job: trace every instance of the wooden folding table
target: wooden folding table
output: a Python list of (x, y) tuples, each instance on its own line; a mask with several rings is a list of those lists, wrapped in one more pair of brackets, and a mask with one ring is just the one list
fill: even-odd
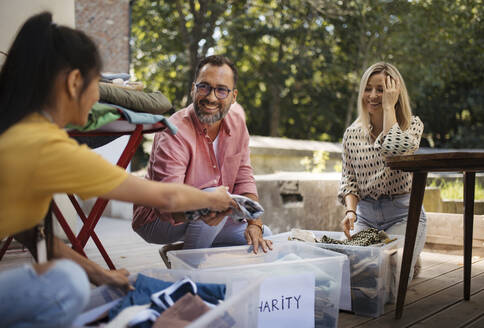
[(480, 171), (484, 171), (484, 152), (439, 152), (441, 153), (406, 155), (386, 158), (386, 165), (390, 168), (409, 172), (413, 172), (412, 187), (408, 215), (399, 285), (396, 308), (396, 313), (395, 317), (398, 319), (402, 317), (404, 303), (408, 282), (411, 264), (425, 189), (427, 176), (428, 172), (462, 172), (464, 176), (464, 300), (470, 300), (471, 266), (474, 205), (475, 181), (475, 174)]
[[(87, 139), (93, 143), (87, 142), (88, 146), (99, 146), (96, 141), (96, 138), (103, 138), (110, 137), (115, 138), (125, 135), (130, 135), (128, 142), (118, 160), (116, 165), (126, 169), (142, 140), (143, 134), (158, 132), (164, 129), (166, 125), (160, 122), (153, 124), (131, 124), (123, 118), (107, 124), (96, 130), (87, 132), (71, 131), (69, 133), (70, 137)], [(94, 242), (110, 269), (115, 269), (115, 267), (94, 230), (109, 200), (101, 198), (97, 199), (89, 214), (86, 215), (73, 195), (68, 195), (75, 209), (83, 223), (81, 230), (77, 236), (73, 233), (57, 205), (53, 201), (53, 212), (72, 245), (74, 250), (85, 256), (84, 247), (91, 236)]]

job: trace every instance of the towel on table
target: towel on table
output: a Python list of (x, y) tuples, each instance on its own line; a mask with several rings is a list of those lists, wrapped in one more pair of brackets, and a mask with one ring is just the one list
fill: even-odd
[(167, 120), (167, 118), (161, 115), (157, 115), (148, 113), (135, 112), (131, 110), (117, 105), (113, 105), (119, 110), (120, 110), (122, 114), (127, 120), (129, 122), (133, 124), (153, 124), (159, 122), (163, 122), (169, 129), (171, 134), (175, 135), (177, 132), (177, 127), (173, 124)]

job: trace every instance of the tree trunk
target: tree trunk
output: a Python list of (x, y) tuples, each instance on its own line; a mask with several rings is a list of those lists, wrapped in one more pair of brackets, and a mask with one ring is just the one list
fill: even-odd
[(279, 132), (278, 130), (279, 126), (280, 114), (280, 94), (279, 87), (276, 85), (271, 83), (270, 88), (271, 95), (270, 112), (270, 136), (273, 137), (277, 137), (279, 136)]
[(356, 103), (357, 93), (353, 90), (351, 93), (350, 100), (349, 100), (346, 114), (345, 125), (345, 129), (350, 125), (353, 120), (353, 113), (356, 112), (357, 105)]

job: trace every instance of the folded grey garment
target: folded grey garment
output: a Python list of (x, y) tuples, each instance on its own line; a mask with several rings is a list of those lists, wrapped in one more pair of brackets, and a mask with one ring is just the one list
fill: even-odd
[(239, 206), (239, 208), (232, 209), (231, 217), (235, 220), (242, 221), (245, 219), (250, 220), (256, 219), (260, 217), (264, 212), (264, 210), (260, 203), (249, 198), (241, 195), (231, 195), (231, 198), (234, 199)]
[(156, 114), (163, 114), (169, 111), (173, 107), (170, 101), (160, 92), (147, 93), (143, 91), (131, 90), (114, 86), (111, 84), (103, 83), (99, 83), (100, 101), (106, 102), (128, 108), (135, 111)]
[[(244, 220), (253, 220), (259, 218), (264, 212), (263, 207), (257, 202), (247, 197), (240, 195), (236, 195), (230, 194), (231, 198), (238, 204), (238, 208), (233, 208), (230, 216), (232, 219), (240, 222)], [(201, 217), (208, 215), (211, 211), (205, 208), (193, 211), (189, 211), (185, 212), (185, 218), (190, 221), (198, 220)], [(207, 188), (203, 191), (211, 191), (216, 188)]]
[(101, 73), (101, 79), (111, 81), (115, 79), (121, 79), (124, 81), (126, 81), (130, 79), (130, 74), (126, 73)]

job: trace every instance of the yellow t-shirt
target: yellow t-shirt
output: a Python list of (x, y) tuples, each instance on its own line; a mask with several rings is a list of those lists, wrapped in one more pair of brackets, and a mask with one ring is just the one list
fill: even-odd
[(37, 112), (28, 116), (10, 128), (0, 135), (0, 238), (31, 228), (40, 222), (45, 216), (54, 193), (63, 193), (76, 194), (85, 199), (105, 194), (118, 186), (124, 181), (128, 174), (125, 170), (110, 163), (84, 145), (80, 145), (74, 140), (69, 137), (65, 131), (49, 121)]

